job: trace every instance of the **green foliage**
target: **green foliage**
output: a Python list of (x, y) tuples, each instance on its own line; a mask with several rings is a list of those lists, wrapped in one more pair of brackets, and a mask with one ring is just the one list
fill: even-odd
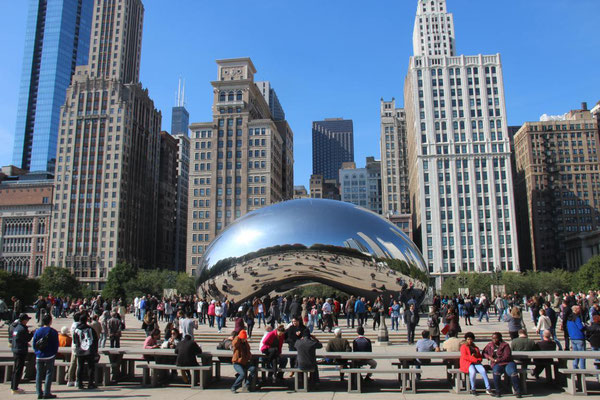
[(10, 300), (13, 295), (22, 300), (23, 304), (28, 305), (34, 302), (39, 289), (39, 282), (35, 279), (30, 279), (22, 275), (11, 273), (0, 269), (0, 298), (3, 298), (10, 307)]
[[(574, 282), (574, 278), (577, 274), (563, 270), (554, 270), (550, 272), (528, 272), (524, 273), (508, 272), (503, 272), (498, 275), (499, 279), (499, 284), (505, 285), (506, 293), (513, 293), (516, 291), (520, 294), (530, 296), (542, 292), (565, 292), (579, 288)], [(490, 285), (497, 283), (497, 274), (471, 273), (462, 272), (456, 277), (446, 279), (443, 283), (441, 291), (443, 295), (451, 295), (458, 292), (458, 287), (465, 287), (469, 288), (472, 295), (477, 295), (481, 293), (490, 294)]]
[(176, 280), (175, 287), (180, 295), (192, 295), (196, 293), (196, 288), (195, 284), (194, 279), (185, 273), (183, 271), (177, 275)]
[(132, 287), (131, 285), (135, 282), (137, 274), (137, 269), (129, 264), (118, 264), (109, 271), (106, 284), (102, 292), (102, 296), (107, 299), (120, 298), (130, 300), (135, 296), (129, 291)]
[(600, 256), (595, 256), (590, 259), (587, 263), (580, 267), (580, 269), (574, 274), (573, 281), (573, 285), (575, 289), (585, 291), (592, 290), (596, 290), (600, 285)]
[(68, 269), (59, 267), (47, 266), (39, 279), (39, 295), (46, 296), (51, 294), (57, 297), (65, 298), (66, 297), (76, 298), (83, 297), (83, 286)]
[(350, 296), (346, 293), (338, 290), (326, 285), (322, 284), (312, 284), (297, 288), (288, 293), (288, 295), (293, 296), (295, 295), (301, 298), (313, 296), (317, 298), (326, 298), (330, 297), (335, 298), (348, 297)]
[(421, 270), (413, 264), (409, 264), (403, 260), (392, 259), (384, 258), (378, 258), (377, 261), (380, 262), (385, 262), (388, 266), (388, 267), (401, 273), (405, 275), (418, 280), (427, 284), (429, 280), (426, 272)]

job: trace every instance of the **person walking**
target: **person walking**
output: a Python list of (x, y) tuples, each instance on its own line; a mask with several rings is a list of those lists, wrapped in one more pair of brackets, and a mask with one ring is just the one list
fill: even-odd
[(462, 373), (469, 374), (469, 376), (471, 387), (471, 395), (477, 395), (476, 386), (476, 374), (479, 373), (483, 379), (487, 395), (492, 395), (492, 392), (485, 368), (482, 364), (482, 356), (479, 349), (475, 344), (475, 335), (471, 332), (467, 332), (464, 337), (465, 343), (460, 348), (460, 369)]
[(22, 377), (26, 359), (28, 354), (28, 343), (32, 338), (33, 334), (29, 332), (27, 324), (31, 318), (25, 313), (21, 313), (16, 321), (12, 323), (9, 330), (14, 361), (11, 382), (11, 390), (12, 394), (23, 394), (25, 391), (19, 388)]
[[(59, 345), (58, 332), (51, 327), (52, 317), (50, 313), (43, 315), (41, 320), (42, 324), (41, 328), (36, 329), (33, 336), (33, 347), (36, 357), (36, 390), (39, 398), (46, 399), (52, 399), (57, 397), (51, 393), (52, 378), (54, 371), (55, 358), (58, 351)], [(44, 388), (42, 391), (42, 381), (44, 381)]]
[(79, 322), (73, 334), (73, 342), (75, 346), (75, 354), (77, 358), (77, 383), (79, 389), (83, 389), (84, 366), (87, 364), (88, 370), (88, 389), (93, 389), (97, 388), (95, 381), (95, 368), (98, 356), (98, 336), (95, 330), (87, 324), (88, 318), (87, 314), (82, 314), (79, 319)]
[(536, 328), (536, 334), (537, 332), (540, 336), (540, 340), (544, 340), (544, 331), (547, 330), (551, 330), (552, 326), (552, 322), (548, 316), (546, 316), (546, 312), (543, 308), (539, 310), (539, 315), (538, 322)]
[(419, 320), (419, 315), (415, 308), (415, 304), (411, 304), (409, 308), (405, 312), (404, 317), (407, 329), (408, 337), (408, 344), (413, 346), (414, 342), (414, 338), (415, 330), (418, 324)]

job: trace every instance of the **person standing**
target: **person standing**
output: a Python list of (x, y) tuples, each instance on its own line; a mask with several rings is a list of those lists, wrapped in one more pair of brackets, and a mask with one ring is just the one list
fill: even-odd
[(11, 326), (11, 343), (14, 360), (13, 370), (11, 384), (11, 390), (12, 394), (20, 394), (24, 393), (24, 390), (20, 389), (19, 385), (22, 377), (26, 359), (28, 354), (28, 344), (33, 335), (29, 332), (27, 324), (31, 318), (27, 314), (21, 313), (18, 318)]
[(414, 340), (415, 330), (418, 324), (419, 320), (419, 316), (418, 312), (415, 308), (415, 304), (411, 304), (408, 310), (405, 311), (404, 317), (407, 329), (408, 337), (408, 344), (413, 346)]
[[(581, 319), (581, 307), (576, 305), (571, 308), (572, 312), (566, 324), (569, 337), (571, 342), (572, 351), (585, 351), (586, 349), (585, 332), (586, 328)], [(586, 360), (583, 358), (573, 360), (573, 369), (585, 369)]]
[(440, 330), (439, 326), (440, 322), (439, 312), (438, 311), (437, 306), (433, 305), (428, 317), (428, 327), (430, 338), (435, 341), (438, 346), (440, 345)]
[(391, 331), (395, 331), (393, 330), (399, 331), (400, 311), (401, 307), (397, 300), (393, 300), (393, 304), (390, 307), (391, 325), (392, 323), (391, 330)]
[(75, 346), (75, 352), (77, 359), (77, 383), (79, 389), (83, 389), (84, 366), (87, 364), (88, 370), (88, 389), (94, 389), (97, 387), (95, 383), (95, 370), (98, 354), (98, 336), (95, 330), (87, 324), (88, 318), (87, 314), (82, 314), (79, 319), (79, 323), (75, 329), (73, 336), (73, 342)]
[(364, 297), (356, 300), (355, 303), (354, 307), (354, 311), (357, 316), (358, 322), (358, 326), (360, 326), (364, 325), (366, 312), (365, 298)]
[(495, 300), (494, 302), (496, 313), (498, 317), (498, 322), (500, 322), (501, 321), (504, 314), (505, 309), (504, 304), (504, 300), (501, 296), (497, 295)]
[(325, 302), (322, 307), (323, 319), (322, 331), (324, 332), (327, 327), (329, 333), (331, 333), (333, 328), (333, 312), (332, 301), (329, 297)]
[[(33, 347), (36, 357), (36, 387), (38, 398), (52, 399), (57, 397), (51, 393), (51, 388), (55, 359), (59, 346), (58, 333), (55, 329), (51, 328), (52, 317), (50, 313), (42, 315), (42, 327), (35, 331), (33, 337)], [(44, 389), (42, 392), (42, 380), (45, 380)]]
[(552, 326), (551, 320), (547, 315), (546, 317), (546, 312), (543, 308), (539, 310), (539, 315), (538, 322), (536, 327), (536, 331), (540, 336), (541, 340), (545, 339), (543, 335), (545, 330), (550, 330)]
[(556, 312), (549, 302), (546, 302), (543, 307), (545, 314), (549, 317), (551, 324), (551, 328), (549, 329), (552, 335), (553, 340), (556, 344), (557, 348), (562, 351), (562, 346), (556, 334), (556, 331), (558, 316)]
[(107, 323), (109, 340), (110, 342), (110, 348), (120, 348), (120, 339), (122, 332), (122, 322), (120, 318), (118, 313), (113, 312), (111, 317)]
[[(355, 297), (352, 295), (347, 301), (345, 305), (345, 311), (347, 323), (347, 328), (354, 328), (355, 319), (356, 315), (354, 310), (355, 308)], [(350, 324), (350, 320), (351, 322), (351, 327)]]

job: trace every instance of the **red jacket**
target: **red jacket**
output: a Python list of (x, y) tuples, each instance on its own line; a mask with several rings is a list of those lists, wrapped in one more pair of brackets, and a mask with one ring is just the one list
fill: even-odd
[(272, 331), (268, 333), (263, 342), (263, 346), (260, 350), (261, 352), (265, 352), (265, 351), (273, 346), (275, 342), (278, 342), (278, 350), (281, 355), (283, 343), (283, 337), (279, 338), (277, 334), (279, 332), (276, 330), (272, 330)]
[[(477, 346), (473, 346), (473, 348), (471, 348), (465, 344), (463, 344), (460, 349), (460, 370), (465, 373), (469, 373), (469, 367), (473, 364), (480, 364), (482, 360), (482, 356)], [(472, 349), (473, 351), (474, 354), (472, 354)]]

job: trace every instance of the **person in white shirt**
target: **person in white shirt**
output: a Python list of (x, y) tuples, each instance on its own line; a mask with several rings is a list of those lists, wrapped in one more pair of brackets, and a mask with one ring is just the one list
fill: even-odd
[(540, 334), (541, 340), (544, 340), (544, 336), (543, 334), (545, 330), (551, 330), (552, 326), (552, 325), (551, 321), (549, 317), (544, 314), (546, 314), (544, 309), (540, 309), (539, 312), (540, 317), (539, 315), (538, 323), (536, 329), (536, 333)]
[(187, 335), (192, 336), (190, 337), (194, 338), (194, 329), (198, 329), (198, 322), (193, 317), (193, 313), (188, 313), (187, 318), (183, 318), (180, 322), (179, 327), (181, 333), (181, 337), (183, 338)]

